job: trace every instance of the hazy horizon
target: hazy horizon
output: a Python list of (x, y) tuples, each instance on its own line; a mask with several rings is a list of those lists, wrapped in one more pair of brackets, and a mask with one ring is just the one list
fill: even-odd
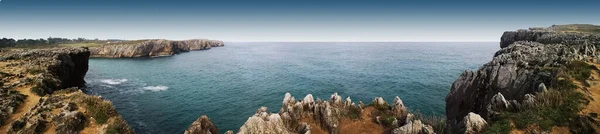
[(165, 1), (149, 0), (145, 1), (91, 0), (86, 1), (70, 0), (56, 0), (52, 1), (42, 0), (1, 0), (0, 5), (0, 37), (17, 38), (48, 38), (46, 37), (117, 39), (133, 40), (138, 39), (167, 39), (178, 40), (198, 38), (221, 40), (229, 42), (498, 42), (503, 32), (532, 27), (546, 27), (556, 24), (599, 24), (600, 20), (596, 13), (600, 12), (599, 1), (510, 1), (412, 1), (408, 2), (396, 1), (268, 1), (200, 1), (183, 0)]

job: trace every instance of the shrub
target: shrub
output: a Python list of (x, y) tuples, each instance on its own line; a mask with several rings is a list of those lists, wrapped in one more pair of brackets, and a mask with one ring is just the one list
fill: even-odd
[(507, 119), (504, 118), (496, 121), (494, 121), (494, 122), (490, 127), (486, 129), (485, 134), (509, 134), (511, 130), (510, 123)]
[(591, 73), (589, 73), (593, 70), (596, 71), (599, 69), (594, 66), (581, 61), (570, 61), (566, 66), (567, 69), (565, 69), (566, 73), (570, 75), (575, 79), (579, 81), (584, 81), (587, 79), (591, 76)]
[(351, 119), (357, 119), (361, 118), (361, 110), (363, 110), (357, 107), (348, 107), (346, 112), (344, 112), (345, 114), (343, 115)]
[(552, 80), (550, 88), (547, 92), (540, 92), (535, 95), (536, 100), (535, 101), (536, 106), (515, 112), (505, 112), (497, 118), (488, 131), (493, 132), (503, 133), (501, 128), (507, 128), (508, 121), (512, 121), (517, 129), (524, 129), (531, 125), (536, 125), (545, 130), (549, 130), (554, 126), (569, 126), (569, 122), (578, 116), (578, 112), (583, 108), (583, 104), (590, 102), (585, 99), (584, 95), (576, 90), (578, 87), (572, 80), (585, 81), (591, 76), (591, 70), (597, 70), (596, 68), (584, 62), (576, 61), (571, 61), (566, 67), (556, 70), (556, 77)]
[(120, 117), (117, 118), (111, 123), (107, 129), (106, 133), (109, 134), (133, 134), (133, 133), (130, 128), (124, 120)]
[(34, 74), (33, 75), (42, 73), (46, 72), (44, 71), (46, 70), (40, 67), (34, 67), (32, 68), (27, 68), (26, 72), (30, 74)]
[(421, 120), (424, 124), (431, 125), (433, 128), (435, 133), (443, 134), (444, 133), (447, 131), (447, 126), (445, 117), (442, 117), (434, 115), (426, 115), (422, 113), (417, 110), (418, 111), (412, 112), (414, 116), (414, 119), (417, 119)]
[(96, 123), (99, 124), (105, 124), (111, 116), (116, 116), (116, 112), (114, 108), (110, 102), (109, 101), (105, 101), (97, 97), (84, 95), (83, 93), (79, 93), (81, 94), (72, 95), (81, 103), (82, 103), (85, 108), (88, 112), (89, 116), (93, 117), (94, 118)]

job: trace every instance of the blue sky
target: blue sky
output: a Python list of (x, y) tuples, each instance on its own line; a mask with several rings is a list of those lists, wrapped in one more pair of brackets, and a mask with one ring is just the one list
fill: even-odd
[(600, 24), (600, 1), (514, 1), (510, 0), (494, 1), (442, 1), (422, 0), (418, 1), (348, 0), (331, 1), (319, 0), (287, 0), (267, 1), (233, 0), (211, 1), (189, 0), (39, 0), (1, 0), (0, 5), (0, 37), (25, 38), (47, 38), (48, 36), (74, 38), (78, 37), (108, 39), (147, 39), (152, 38), (175, 39), (205, 38), (229, 41), (498, 41), (503, 31), (532, 27), (574, 23)]

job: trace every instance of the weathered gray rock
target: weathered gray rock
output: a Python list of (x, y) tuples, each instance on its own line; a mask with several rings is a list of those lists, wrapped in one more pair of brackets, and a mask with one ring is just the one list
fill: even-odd
[(407, 123), (406, 124), (406, 125), (396, 128), (392, 130), (392, 134), (422, 134), (423, 132), (423, 128), (425, 127), (420, 120), (413, 120), (415, 121), (411, 121)]
[(487, 128), (487, 122), (479, 115), (471, 112), (466, 116), (464, 118), (459, 124), (460, 129), (460, 133), (469, 134), (478, 134), (482, 132)]
[(248, 118), (248, 119), (240, 129), (238, 133), (239, 134), (286, 134), (291, 133), (286, 127), (280, 115), (278, 114), (266, 113), (267, 108), (265, 107), (261, 107), (253, 116)]
[(404, 118), (408, 113), (407, 109), (404, 105), (402, 100), (397, 96), (396, 96), (393, 103), (392, 107), (392, 111), (397, 118)]
[(82, 112), (76, 111), (67, 110), (63, 110), (59, 115), (54, 117), (52, 121), (52, 122), (56, 128), (56, 133), (61, 134), (79, 134), (79, 131), (83, 129), (86, 121), (86, 119)]
[(375, 107), (388, 107), (388, 103), (381, 97), (376, 97), (375, 99), (374, 97), (373, 103)]
[(218, 129), (213, 123), (206, 115), (202, 115), (202, 116), (192, 123), (184, 133), (187, 134), (219, 134), (218, 131), (219, 131)]
[(335, 93), (331, 95), (330, 100), (332, 103), (332, 104), (337, 105), (342, 105), (343, 103), (342, 104), (342, 100), (341, 96), (338, 95), (338, 93)]
[(315, 102), (313, 97), (312, 94), (309, 94), (305, 97), (304, 98), (302, 102), (302, 104), (305, 108), (306, 107), (310, 109), (313, 109), (314, 105)]
[(446, 99), (446, 111), (447, 117), (450, 122), (458, 122), (470, 112), (475, 112), (480, 114), (487, 119), (490, 116), (488, 107), (492, 101), (492, 97), (500, 92), (506, 100), (513, 100), (522, 101), (525, 94), (531, 94), (536, 92), (539, 83), (548, 83), (554, 78), (555, 73), (547, 70), (538, 69), (541, 67), (558, 67), (567, 63), (570, 54), (564, 52), (566, 46), (558, 44), (542, 44), (534, 42), (515, 42), (513, 45), (503, 48), (496, 53), (492, 61), (488, 62), (476, 71), (466, 71), (452, 84), (451, 89)]
[(525, 98), (523, 102), (523, 105), (526, 107), (533, 107), (537, 104), (535, 104), (536, 99), (535, 101), (535, 96), (531, 94), (527, 94), (523, 97)]
[(539, 84), (537, 90), (538, 88), (537, 92), (547, 92), (548, 90), (544, 83), (541, 83)]
[(8, 123), (3, 122), (9, 117), (9, 115), (15, 113), (19, 105), (21, 105), (26, 98), (25, 95), (23, 95), (13, 90), (6, 90), (0, 89), (0, 125), (4, 125)]

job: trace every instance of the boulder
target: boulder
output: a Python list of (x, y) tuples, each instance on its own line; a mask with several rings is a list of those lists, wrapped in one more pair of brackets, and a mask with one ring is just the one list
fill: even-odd
[(392, 134), (421, 134), (423, 131), (424, 126), (421, 122), (420, 120), (413, 120), (415, 121), (407, 122), (406, 125), (396, 128), (392, 130)]
[(527, 94), (526, 93), (525, 98), (523, 102), (523, 105), (526, 107), (533, 107), (537, 104), (535, 104), (536, 99), (535, 101), (535, 96), (531, 94)]
[(197, 120), (192, 123), (184, 133), (187, 134), (219, 134), (218, 131), (219, 131), (218, 129), (213, 123), (206, 115), (201, 115)]
[(538, 85), (537, 92), (547, 92), (548, 90), (544, 83), (541, 83)]
[(488, 125), (486, 121), (479, 115), (471, 112), (466, 116), (464, 118), (459, 124), (460, 130), (459, 128), (460, 133), (469, 134), (478, 134), (483, 132), (487, 126)]

